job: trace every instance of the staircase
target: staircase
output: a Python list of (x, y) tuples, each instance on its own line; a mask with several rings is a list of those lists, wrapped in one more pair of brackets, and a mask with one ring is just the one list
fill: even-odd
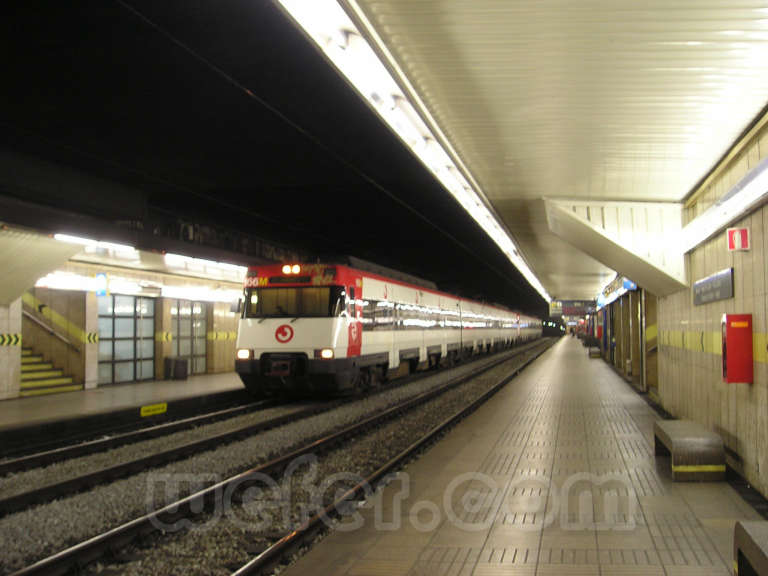
[(81, 390), (83, 385), (73, 384), (72, 377), (64, 376), (63, 371), (54, 368), (52, 363), (45, 362), (42, 356), (34, 354), (32, 348), (22, 348), (20, 397), (31, 396)]

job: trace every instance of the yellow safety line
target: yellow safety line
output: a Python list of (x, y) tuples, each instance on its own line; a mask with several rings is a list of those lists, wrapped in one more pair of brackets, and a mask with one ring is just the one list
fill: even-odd
[(672, 472), (725, 472), (727, 466), (723, 465), (672, 465)]
[[(659, 332), (659, 345), (662, 347), (670, 347), (684, 349), (695, 352), (704, 352), (721, 356), (722, 352), (721, 332), (663, 330)], [(760, 345), (765, 342), (766, 334), (755, 333), (753, 336), (754, 361), (763, 362), (768, 361), (764, 352)]]
[(60, 377), (51, 377), (44, 380), (36, 381), (37, 380), (25, 381), (21, 381), (20, 388), (22, 391), (28, 389), (47, 387), (52, 386), (73, 384), (73, 378), (68, 376), (62, 376)]
[[(659, 345), (664, 346), (684, 349), (695, 352), (703, 352), (719, 356), (722, 355), (722, 337), (720, 332), (714, 331), (707, 332), (699, 331), (670, 331), (659, 332)], [(768, 363), (768, 334), (756, 332), (753, 335), (753, 361), (760, 363)]]
[(21, 381), (39, 380), (44, 378), (63, 377), (63, 371), (58, 369), (49, 369), (51, 370), (31, 371), (21, 372)]
[(70, 386), (65, 386), (53, 388), (48, 388), (36, 390), (23, 390), (20, 392), (20, 396), (24, 397), (41, 395), (82, 390), (82, 385), (74, 385)]

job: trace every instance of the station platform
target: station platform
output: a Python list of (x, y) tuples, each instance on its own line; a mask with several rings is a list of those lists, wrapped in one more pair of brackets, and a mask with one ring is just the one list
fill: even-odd
[(653, 423), (660, 416), (602, 360), (588, 358), (587, 350), (576, 339), (564, 338), (473, 414), (469, 416), (359, 509), (362, 526), (342, 523), (284, 572), (289, 575), (316, 574), (357, 576), (392, 575), (611, 575), (726, 576), (732, 573), (732, 541), (735, 521), (762, 519), (727, 483), (672, 483), (669, 459), (653, 456)]
[(121, 418), (127, 422), (141, 418), (141, 407), (166, 404), (161, 414), (154, 416), (172, 416), (175, 409), (189, 410), (199, 406), (214, 406), (248, 398), (238, 375), (233, 372), (227, 373), (191, 376), (187, 380), (169, 381), (153, 381), (106, 386), (88, 390), (0, 401), (0, 439), (5, 443), (12, 443), (23, 438), (26, 431), (45, 428), (53, 434), (62, 429), (87, 422), (93, 423)]

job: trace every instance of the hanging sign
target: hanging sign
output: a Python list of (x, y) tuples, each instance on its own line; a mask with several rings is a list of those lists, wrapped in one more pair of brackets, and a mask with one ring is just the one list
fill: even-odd
[(596, 304), (594, 300), (584, 300), (580, 301), (572, 300), (553, 300), (550, 304), (550, 317), (571, 316), (577, 316), (579, 317), (594, 313), (596, 308)]

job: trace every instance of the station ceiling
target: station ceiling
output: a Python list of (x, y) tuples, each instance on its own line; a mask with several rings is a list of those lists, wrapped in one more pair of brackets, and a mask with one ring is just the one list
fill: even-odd
[[(532, 312), (544, 313), (545, 305), (493, 243), (316, 50), (311, 42), (271, 0), (226, 0), (211, 2), (129, 0), (82, 0), (75, 3), (14, 1), (0, 27), (4, 88), (0, 93), (0, 161), (0, 194), (107, 219), (141, 223), (148, 212), (161, 212), (203, 223), (223, 224), (318, 255), (351, 254), (430, 279), (446, 290)], [(97, 184), (62, 187), (57, 170), (44, 170), (47, 186), (27, 187), (28, 156), (98, 177)], [(103, 181), (119, 182), (117, 187), (101, 188)], [(14, 154), (25, 157), (14, 170)], [(55, 230), (86, 235), (82, 230)]]
[[(4, 89), (0, 94), (0, 150), (41, 158), (108, 179), (136, 192), (113, 199), (88, 189), (57, 195), (55, 181), (40, 202), (112, 218), (136, 219), (151, 209), (224, 224), (319, 253), (351, 253), (431, 279), (446, 289), (532, 311), (543, 311), (542, 302), (495, 246), (271, 0), (170, 1), (130, 0), (83, 0), (71, 3), (14, 1), (0, 27)], [(714, 0), (589, 0), (584, 2), (519, 0), (357, 0), (362, 9), (522, 249), (531, 267), (553, 297), (593, 298), (613, 272), (549, 233), (542, 198), (680, 201), (768, 102), (768, 1), (722, 2)], [(37, 192), (5, 186), (0, 178), (0, 193), (34, 200)]]
[(548, 232), (542, 197), (590, 200), (680, 201), (693, 189), (768, 103), (768, 2), (762, 0), (738, 2), (707, 0), (516, 0), (355, 0), (369, 22), (516, 239), (537, 276), (553, 297), (594, 298), (613, 272)]

